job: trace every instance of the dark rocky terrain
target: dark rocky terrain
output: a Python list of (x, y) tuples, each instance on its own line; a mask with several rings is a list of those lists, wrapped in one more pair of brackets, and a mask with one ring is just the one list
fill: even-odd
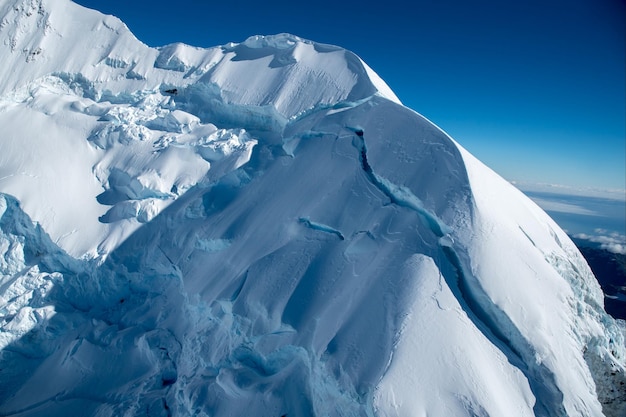
[(581, 239), (572, 238), (587, 261), (599, 282), (605, 294), (605, 310), (615, 318), (626, 320), (626, 255), (618, 254), (610, 252), (601, 248), (597, 245)]

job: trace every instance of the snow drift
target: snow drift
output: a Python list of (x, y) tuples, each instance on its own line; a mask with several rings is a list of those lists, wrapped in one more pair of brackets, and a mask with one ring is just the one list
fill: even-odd
[(0, 331), (0, 415), (201, 416), (257, 415), (270, 416), (579, 416), (622, 415), (626, 403), (624, 325), (605, 315), (600, 287), (569, 238), (543, 211), (419, 114), (404, 107), (383, 81), (357, 56), (341, 48), (307, 41), (292, 35), (254, 36), (242, 43), (201, 50), (180, 43), (152, 49), (138, 41), (119, 20), (62, 0), (0, 0), (0, 56), (5, 68), (0, 73)]

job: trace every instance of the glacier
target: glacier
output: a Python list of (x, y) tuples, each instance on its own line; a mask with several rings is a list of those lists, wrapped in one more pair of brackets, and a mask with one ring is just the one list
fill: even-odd
[(623, 416), (626, 412), (626, 324), (604, 313), (602, 292), (590, 269), (568, 236), (536, 205), (420, 114), (403, 106), (394, 93), (358, 56), (340, 47), (313, 42), (288, 34), (255, 37), (206, 50), (178, 43), (154, 49), (138, 41), (120, 20), (65, 0), (0, 0), (0, 122), (3, 127), (0, 137), (0, 416), (225, 416), (254, 414), (264, 416)]

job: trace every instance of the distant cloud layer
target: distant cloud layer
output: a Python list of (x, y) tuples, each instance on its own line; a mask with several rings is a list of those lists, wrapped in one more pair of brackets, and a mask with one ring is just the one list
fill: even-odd
[(620, 234), (616, 232), (611, 232), (605, 229), (594, 229), (595, 235), (591, 235), (583, 233), (574, 235), (575, 238), (586, 240), (596, 243), (599, 243), (601, 248), (610, 252), (618, 254), (626, 255), (626, 235)]
[(613, 253), (626, 255), (626, 203), (624, 190), (605, 190), (577, 189), (572, 187), (544, 184), (515, 183), (515, 185), (524, 192), (545, 211), (570, 235), (575, 238), (595, 243), (602, 249)]
[(519, 181), (511, 181), (512, 184), (524, 192), (538, 192), (558, 194), (572, 196), (580, 196), (587, 197), (604, 198), (612, 200), (625, 201), (626, 199), (626, 189), (605, 189), (586, 187), (574, 187), (565, 185), (544, 183), (535, 183)]
[(547, 211), (554, 211), (563, 213), (567, 213), (583, 215), (588, 216), (600, 216), (600, 214), (594, 211), (585, 208), (578, 205), (550, 200), (536, 197), (533, 197), (533, 200), (542, 208)]

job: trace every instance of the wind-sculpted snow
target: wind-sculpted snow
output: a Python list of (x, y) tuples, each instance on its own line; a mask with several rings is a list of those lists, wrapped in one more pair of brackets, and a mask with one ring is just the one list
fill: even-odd
[[(86, 81), (79, 88), (66, 78), (47, 76), (24, 87), (0, 104), (3, 109), (0, 119), (8, 130), (4, 137), (0, 168), (3, 190), (21, 198), (26, 209), (46, 227), (56, 241), (72, 254), (94, 256), (108, 252), (126, 238), (139, 224), (149, 221), (172, 201), (202, 179), (212, 181), (237, 168), (247, 161), (256, 142), (244, 129), (221, 129), (210, 123), (202, 123), (198, 117), (177, 108), (171, 97), (158, 91), (141, 91), (116, 96), (114, 101), (96, 101), (84, 96)], [(139, 223), (127, 223), (127, 219), (137, 219)], [(42, 198), (47, 203), (42, 206), (37, 198)], [(96, 215), (82, 215), (85, 211)]]
[(601, 291), (585, 262), (564, 233), (543, 212), (420, 115), (402, 106), (386, 85), (356, 55), (335, 46), (317, 44), (286, 34), (252, 37), (242, 43), (207, 49), (177, 44), (152, 49), (138, 42), (120, 21), (62, 0), (0, 0), (0, 58), (13, 70), (0, 73), (0, 270), (0, 415), (197, 416), (263, 415), (276, 416), (620, 416), (626, 411), (624, 326), (603, 313)]

